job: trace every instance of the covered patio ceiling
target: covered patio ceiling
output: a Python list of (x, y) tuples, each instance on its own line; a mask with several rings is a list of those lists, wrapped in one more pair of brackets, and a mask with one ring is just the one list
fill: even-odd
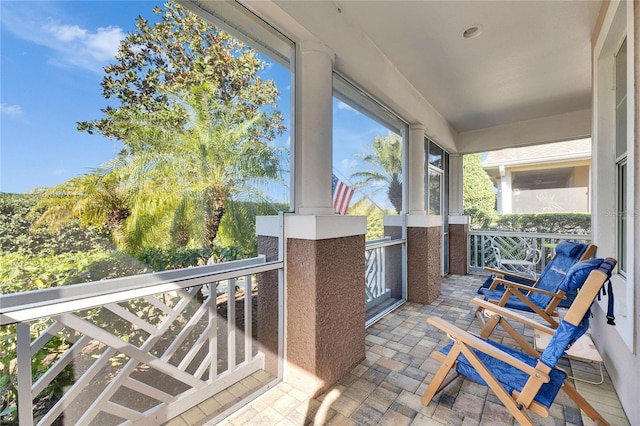
[[(409, 104), (424, 104), (440, 115), (452, 137), (436, 137), (445, 147), (463, 153), (510, 146), (516, 146), (589, 136), (591, 119), (591, 37), (601, 5), (600, 1), (285, 1), (276, 0), (274, 4), (311, 34), (335, 52), (337, 69), (403, 116), (425, 125), (428, 133), (443, 133), (433, 119), (424, 116)], [(391, 95), (390, 90), (407, 83), (418, 95), (407, 103), (407, 94)], [(395, 83), (380, 80), (394, 73), (398, 73), (405, 82)], [(464, 38), (465, 30), (475, 26), (479, 29), (473, 37)]]

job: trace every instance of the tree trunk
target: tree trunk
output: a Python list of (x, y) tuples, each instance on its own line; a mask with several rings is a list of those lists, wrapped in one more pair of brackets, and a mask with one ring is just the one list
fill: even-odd
[(213, 188), (208, 188), (205, 193), (206, 201), (206, 214), (205, 225), (204, 246), (207, 248), (213, 248), (215, 239), (220, 225), (220, 223), (225, 211), (225, 205), (224, 198), (218, 191)]

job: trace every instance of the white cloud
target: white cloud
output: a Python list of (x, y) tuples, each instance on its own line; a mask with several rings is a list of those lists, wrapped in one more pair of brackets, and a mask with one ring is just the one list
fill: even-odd
[(31, 8), (28, 10), (24, 8), (13, 7), (9, 1), (6, 8), (3, 3), (3, 12), (1, 17), (2, 27), (17, 37), (50, 49), (49, 63), (57, 66), (70, 67), (78, 67), (102, 74), (104, 66), (111, 62), (114, 62), (118, 47), (121, 41), (126, 35), (122, 29), (116, 26), (100, 27), (96, 29), (85, 28), (78, 24), (61, 22), (64, 20), (56, 18), (60, 15), (51, 8), (35, 11)]
[(126, 36), (120, 27), (110, 26), (105, 28), (98, 28), (96, 34), (89, 34), (84, 44), (90, 51), (93, 57), (101, 61), (106, 61), (114, 59), (121, 41)]
[(51, 62), (55, 64), (76, 66), (101, 72), (103, 66), (114, 60), (119, 45), (125, 35), (122, 29), (116, 26), (101, 27), (93, 32), (75, 25), (62, 25), (51, 23), (42, 26), (42, 30), (57, 39), (56, 45), (52, 47), (56, 54)]
[(22, 109), (19, 105), (9, 105), (1, 102), (0, 107), (0, 113), (6, 115), (13, 117), (16, 117), (21, 115), (24, 113)]
[(358, 161), (354, 159), (344, 159), (338, 164), (340, 164), (338, 170), (343, 174), (347, 176), (351, 175), (358, 165)]
[(75, 39), (82, 39), (86, 37), (87, 31), (86, 29), (82, 29), (76, 25), (58, 25), (50, 23), (43, 26), (42, 29), (50, 33), (57, 39), (64, 42), (69, 42)]
[(51, 173), (52, 175), (57, 176), (61, 175), (65, 173), (65, 170), (63, 169), (53, 169)]
[(355, 111), (355, 109), (345, 103), (341, 101), (339, 101), (338, 104), (338, 109), (343, 110), (348, 110)]

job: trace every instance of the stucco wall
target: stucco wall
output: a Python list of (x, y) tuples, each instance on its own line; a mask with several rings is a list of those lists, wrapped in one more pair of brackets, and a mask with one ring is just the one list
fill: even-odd
[(430, 304), (440, 295), (441, 289), (441, 275), (440, 271), (441, 261), (441, 227), (407, 227), (407, 300), (413, 302), (425, 304)]
[[(260, 349), (265, 355), (265, 370), (274, 376), (277, 375), (278, 359), (278, 298), (279, 294), (278, 289), (278, 270), (263, 272), (258, 275), (258, 303), (257, 314), (258, 318), (257, 327), (258, 325), (257, 335)], [(258, 236), (258, 253), (266, 255), (266, 261), (278, 261), (278, 237)]]
[(468, 272), (468, 243), (467, 239), (469, 226), (461, 224), (449, 224), (449, 272), (452, 274), (466, 275)]
[(365, 263), (364, 252), (364, 235), (320, 240), (287, 239), (287, 362), (291, 367), (290, 383), (307, 391), (321, 391), (336, 382), (365, 358), (365, 307), (364, 274)]

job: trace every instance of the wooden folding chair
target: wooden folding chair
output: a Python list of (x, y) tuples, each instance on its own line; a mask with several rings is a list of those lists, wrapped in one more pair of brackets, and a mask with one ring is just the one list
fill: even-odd
[[(547, 285), (542, 289), (542, 278), (538, 287), (531, 287), (507, 280), (499, 279), (494, 280), (504, 285), (505, 289), (504, 293), (497, 293), (495, 298), (494, 293), (490, 291), (484, 292), (486, 300), (496, 305), (518, 310), (532, 312), (537, 314), (548, 323), (550, 327), (557, 328), (559, 323), (557, 319), (558, 315), (557, 309), (562, 301), (567, 299), (567, 293), (577, 293), (578, 289), (590, 271), (599, 266), (603, 259), (594, 258), (581, 261), (574, 264), (566, 272), (554, 274), (559, 278), (552, 278), (551, 274), (546, 275), (548, 281), (554, 280), (553, 286)], [(475, 313), (481, 323), (485, 324), (484, 309), (479, 305)], [(570, 275), (580, 276), (580, 279), (569, 279)]]
[(600, 267), (589, 274), (581, 290), (556, 331), (552, 329), (553, 335), (549, 344), (542, 354), (538, 354), (529, 343), (525, 343), (524, 352), (469, 333), (446, 321), (436, 317), (429, 317), (428, 322), (444, 331), (453, 341), (439, 351), (434, 353), (434, 357), (442, 363), (421, 399), (424, 405), (428, 405), (437, 393), (441, 391), (458, 376), (462, 375), (491, 389), (519, 423), (525, 425), (534, 425), (528, 411), (544, 417), (548, 416), (550, 407), (561, 388), (596, 424), (608, 424), (604, 418), (582, 397), (568, 381), (565, 372), (556, 367), (557, 362), (567, 348), (581, 336), (588, 328), (590, 307), (602, 286), (609, 278), (617, 262), (613, 259), (607, 259), (601, 263)]
[[(589, 259), (595, 256), (597, 249), (597, 245), (591, 245), (570, 241), (560, 241), (555, 247), (553, 256), (546, 264), (545, 268), (537, 278), (534, 278), (498, 268), (488, 267), (482, 268), (486, 271), (491, 273), (491, 280), (487, 280), (478, 290), (478, 294), (482, 294), (486, 291), (490, 291), (499, 290), (501, 293), (505, 291), (504, 287), (497, 279), (507, 280), (527, 285), (531, 287), (538, 287), (542, 279), (547, 280), (546, 275), (552, 274), (555, 281), (561, 281), (563, 276), (570, 267), (577, 262)], [(549, 290), (549, 288), (544, 288), (543, 282), (543, 289)]]

